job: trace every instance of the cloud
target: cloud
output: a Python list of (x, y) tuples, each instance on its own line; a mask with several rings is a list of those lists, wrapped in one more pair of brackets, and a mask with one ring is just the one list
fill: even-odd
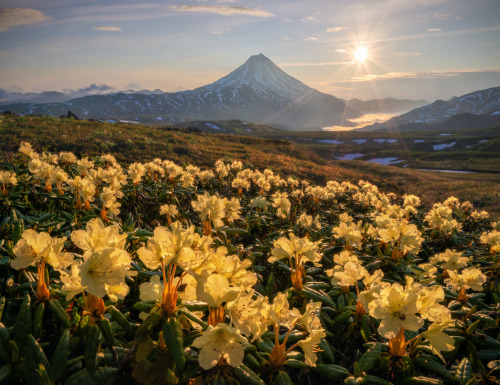
[(251, 8), (232, 6), (223, 5), (219, 6), (197, 5), (174, 5), (169, 7), (169, 9), (179, 12), (186, 12), (209, 13), (216, 14), (226, 16), (251, 16), (256, 17), (267, 18), (275, 16), (274, 14), (269, 12)]
[(477, 73), (500, 73), (500, 68), (489, 68), (487, 69), (463, 69), (444, 71), (413, 72), (392, 72), (384, 74), (368, 74), (354, 77), (348, 80), (336, 81), (336, 83), (353, 82), (366, 82), (385, 79), (433, 79), (446, 78), (459, 77), (464, 74)]
[(10, 30), (11, 28), (24, 25), (29, 25), (43, 22), (52, 19), (46, 16), (43, 12), (34, 9), (22, 8), (0, 8), (0, 32), (5, 32)]
[(313, 41), (320, 40), (318, 39), (322, 36), (320, 35), (314, 35), (312, 36), (311, 36), (305, 39), (307, 41)]
[(120, 32), (123, 30), (121, 28), (112, 26), (103, 26), (101, 27), (94, 27), (93, 30), (105, 31), (109, 31)]
[(299, 21), (303, 22), (306, 22), (315, 20), (315, 17), (313, 16), (309, 16), (307, 17), (303, 18)]
[(344, 53), (348, 51), (345, 49), (336, 49), (335, 52)]
[(326, 32), (340, 32), (340, 31), (348, 29), (348, 27), (331, 27), (326, 29)]
[(430, 29), (426, 29), (425, 31), (430, 32), (440, 32), (443, 30), (439, 28), (428, 28)]
[(331, 66), (348, 64), (345, 62), (294, 62), (290, 63), (282, 63), (276, 64), (280, 67), (298, 67), (317, 66)]
[(64, 93), (71, 96), (72, 97), (80, 97), (88, 95), (92, 95), (99, 94), (108, 93), (114, 90), (115, 88), (111, 86), (105, 84), (95, 85), (97, 84), (92, 84), (88, 86), (83, 88), (75, 89), (77, 90), (71, 89), (63, 89), (63, 93)]
[(213, 30), (212, 29), (211, 34), (224, 34), (230, 31), (228, 30), (230, 29), (225, 28), (227, 29), (219, 29)]

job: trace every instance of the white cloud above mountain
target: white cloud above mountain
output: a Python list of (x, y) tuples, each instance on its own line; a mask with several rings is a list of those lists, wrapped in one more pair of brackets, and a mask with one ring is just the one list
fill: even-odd
[(266, 11), (244, 7), (223, 5), (218, 6), (200, 5), (173, 5), (168, 8), (174, 11), (181, 12), (208, 13), (221, 15), (226, 16), (250, 16), (263, 18), (267, 18), (275, 16), (274, 14)]
[(40, 23), (51, 19), (42, 12), (34, 9), (26, 8), (0, 8), (0, 32), (5, 32), (10, 30), (16, 27)]

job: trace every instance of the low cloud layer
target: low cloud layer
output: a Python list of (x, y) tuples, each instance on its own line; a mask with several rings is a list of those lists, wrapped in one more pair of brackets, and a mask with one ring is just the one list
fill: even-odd
[(34, 9), (22, 8), (0, 8), (0, 32), (5, 32), (15, 27), (34, 24), (43, 22), (52, 19), (46, 16), (43, 12)]
[(174, 5), (169, 7), (169, 9), (179, 12), (186, 12), (209, 13), (216, 14), (226, 16), (251, 16), (256, 17), (267, 18), (275, 16), (275, 15), (269, 12), (251, 8), (232, 6), (223, 5), (219, 6), (193, 5)]
[(103, 26), (101, 27), (94, 27), (93, 30), (105, 31), (116, 32), (121, 32), (122, 30), (121, 28), (112, 26)]

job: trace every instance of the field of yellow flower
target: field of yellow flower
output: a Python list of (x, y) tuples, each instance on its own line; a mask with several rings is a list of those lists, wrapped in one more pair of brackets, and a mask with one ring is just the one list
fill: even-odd
[(124, 168), (109, 154), (92, 159), (80, 158), (69, 152), (55, 154), (35, 152), (29, 143), (23, 143), (11, 165), (0, 172), (0, 384), (148, 384), (278, 385), (287, 384), (500, 384), (500, 224), (490, 221), (488, 214), (452, 197), (424, 212), (417, 196), (383, 194), (373, 184), (329, 181), (323, 186), (292, 178), (284, 179), (273, 171), (250, 169), (238, 161), (217, 161), (213, 167), (204, 169), (160, 159), (147, 163), (133, 163)]

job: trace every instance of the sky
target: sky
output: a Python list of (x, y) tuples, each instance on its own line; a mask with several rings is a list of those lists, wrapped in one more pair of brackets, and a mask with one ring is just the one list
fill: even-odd
[(287, 73), (311, 87), (344, 99), (357, 98), (364, 100), (389, 97), (408, 99), (444, 100), (478, 90), (500, 85), (500, 0), (223, 0), (0, 0), (0, 88), (11, 91), (26, 92), (85, 90), (93, 84), (94, 91), (122, 90), (132, 82), (144, 89), (170, 91), (192, 89), (214, 82), (240, 66), (252, 55), (262, 53)]

